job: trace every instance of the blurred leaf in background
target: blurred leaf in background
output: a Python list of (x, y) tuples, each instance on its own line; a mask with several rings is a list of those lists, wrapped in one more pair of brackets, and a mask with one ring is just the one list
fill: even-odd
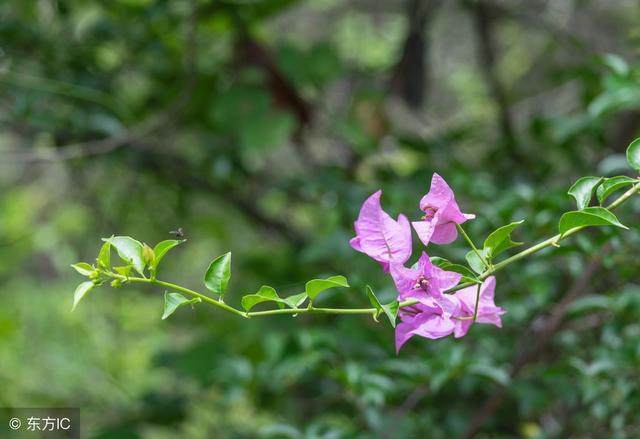
[[(503, 330), (478, 326), (464, 340), (410, 341), (396, 357), (391, 327), (366, 317), (284, 316), (246, 320), (202, 307), (184, 307), (163, 321), (163, 292), (141, 287), (92, 289), (74, 313), (70, 312), (79, 275), (68, 266), (80, 260), (93, 261), (105, 237), (128, 235), (152, 244), (173, 238), (168, 232), (184, 226), (189, 239), (162, 258), (161, 276), (205, 293), (202, 278), (214, 257), (233, 251), (233, 276), (223, 300), (239, 308), (242, 294), (268, 283), (282, 299), (304, 291), (306, 281), (345, 273), (352, 288), (329, 288), (317, 296), (318, 306), (369, 307), (365, 287), (370, 285), (379, 304), (390, 304), (395, 297), (392, 282), (366, 257), (348, 246), (361, 201), (384, 186), (386, 209), (419, 218), (417, 199), (428, 189), (428, 179), (435, 170), (455, 188), (459, 204), (479, 216), (466, 229), (479, 242), (500, 227), (526, 219), (499, 247), (504, 258), (516, 242), (531, 243), (556, 233), (559, 216), (576, 208), (566, 189), (582, 175), (612, 176), (593, 189), (592, 202), (637, 176), (629, 171), (624, 148), (640, 134), (637, 4), (630, 2), (525, 2), (413, 0), (391, 2), (150, 0), (9, 2), (0, 3), (0, 345), (0, 406), (80, 406), (84, 436), (95, 438), (336, 437), (482, 437), (638, 437), (640, 301), (636, 200), (615, 213), (631, 230), (622, 237), (616, 228), (595, 228), (500, 274), (495, 298), (506, 311)], [(430, 255), (463, 264), (467, 249), (461, 240)]]

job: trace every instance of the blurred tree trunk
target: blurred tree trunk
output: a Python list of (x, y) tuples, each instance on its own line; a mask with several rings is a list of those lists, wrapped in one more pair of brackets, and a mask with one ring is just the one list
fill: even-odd
[(407, 0), (407, 20), (409, 24), (404, 44), (401, 58), (395, 68), (391, 84), (392, 91), (398, 95), (413, 109), (418, 109), (423, 105), (429, 89), (430, 77), (429, 61), (430, 49), (429, 28), (436, 11), (441, 4), (441, 0)]
[(466, 2), (472, 15), (476, 38), (478, 64), (487, 85), (491, 97), (497, 106), (498, 114), (498, 123), (504, 147), (509, 158), (518, 163), (526, 163), (525, 159), (519, 150), (513, 119), (509, 106), (509, 100), (504, 86), (496, 69), (497, 57), (497, 47), (495, 37), (495, 21), (496, 15), (499, 11), (493, 7), (491, 3), (483, 0)]

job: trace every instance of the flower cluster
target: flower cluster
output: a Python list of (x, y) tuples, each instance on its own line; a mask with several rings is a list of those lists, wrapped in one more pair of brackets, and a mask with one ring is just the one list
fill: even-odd
[[(464, 336), (473, 322), (487, 323), (501, 327), (501, 316), (506, 311), (494, 305), (495, 277), (489, 277), (479, 287), (473, 286), (462, 289), (453, 294), (444, 294), (460, 282), (461, 274), (444, 270), (432, 263), (427, 253), (423, 252), (414, 266), (408, 269), (405, 265), (412, 253), (412, 235), (410, 221), (401, 213), (396, 221), (382, 209), (380, 200), (382, 193), (380, 189), (365, 201), (355, 222), (356, 236), (349, 241), (354, 249), (367, 255), (381, 264), (383, 270), (391, 275), (398, 292), (398, 300), (412, 299), (416, 301), (414, 305), (402, 307), (399, 312), (400, 322), (396, 328), (396, 350), (414, 335), (435, 339), (453, 334), (457, 338)], [(440, 175), (434, 173), (429, 192), (420, 200), (419, 207), (423, 214), (419, 220), (411, 223), (422, 243), (449, 244), (457, 238), (457, 226), (476, 216), (461, 212), (452, 190)]]

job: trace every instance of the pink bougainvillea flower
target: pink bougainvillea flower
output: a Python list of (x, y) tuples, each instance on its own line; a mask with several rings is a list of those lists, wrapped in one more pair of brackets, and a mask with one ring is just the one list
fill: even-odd
[(396, 353), (412, 337), (416, 335), (432, 339), (436, 339), (448, 336), (454, 332), (456, 328), (455, 317), (459, 314), (460, 306), (457, 299), (452, 296), (448, 295), (438, 300), (431, 298), (410, 306), (404, 307), (399, 310), (399, 315), (401, 322), (397, 325), (395, 334), (396, 344)]
[(427, 245), (431, 242), (438, 244), (447, 244), (453, 242), (457, 237), (457, 233), (456, 224), (461, 224), (470, 219), (475, 218), (475, 215), (467, 214), (463, 214), (460, 210), (456, 202), (454, 193), (443, 178), (434, 172), (431, 182), (430, 190), (420, 201), (420, 208), (424, 213), (420, 221), (414, 221), (412, 224), (422, 242)]
[(412, 250), (412, 240), (410, 223), (406, 216), (399, 214), (397, 222), (382, 210), (380, 199), (383, 191), (379, 190), (368, 198), (362, 205), (358, 218), (355, 222), (356, 237), (350, 240), (351, 247), (367, 255), (381, 264), (384, 270), (388, 273), (390, 262), (402, 264), (410, 258)]
[[(492, 324), (498, 327), (502, 327), (501, 317), (506, 311), (502, 308), (495, 305), (494, 300), (494, 295), (496, 283), (495, 277), (491, 276), (486, 279), (481, 286), (478, 307), (477, 323), (481, 323)], [(453, 295), (460, 303), (460, 310), (455, 320), (455, 327), (454, 334), (456, 339), (465, 336), (473, 322), (477, 293), (477, 286), (472, 286), (460, 290)]]
[(428, 305), (431, 298), (440, 299), (444, 297), (443, 292), (457, 285), (461, 278), (461, 274), (453, 272), (446, 271), (432, 264), (429, 257), (426, 252), (423, 252), (414, 268), (408, 268), (401, 264), (393, 263), (390, 268), (390, 272), (399, 294), (397, 300), (405, 300), (410, 298), (414, 298)]

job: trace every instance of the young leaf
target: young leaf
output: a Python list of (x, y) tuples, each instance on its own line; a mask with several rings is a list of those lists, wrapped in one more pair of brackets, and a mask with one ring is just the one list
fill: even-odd
[(73, 268), (80, 274), (84, 276), (88, 276), (92, 274), (95, 270), (90, 264), (83, 262), (78, 262), (80, 263), (72, 264), (71, 267)]
[(304, 303), (308, 296), (305, 292), (294, 295), (292, 295), (282, 299), (284, 303), (285, 303), (291, 308), (298, 308)]
[(228, 285), (231, 274), (231, 251), (218, 257), (211, 262), (206, 272), (204, 279), (205, 286), (211, 291), (216, 294), (219, 294), (221, 299), (224, 295)]
[(78, 304), (83, 298), (86, 294), (94, 288), (94, 283), (91, 281), (87, 281), (78, 285), (74, 293), (73, 305), (72, 306), (72, 311), (74, 311)]
[(611, 225), (627, 229), (627, 227), (620, 223), (615, 215), (605, 208), (601, 207), (590, 207), (580, 211), (573, 211), (563, 214), (559, 222), (559, 230), (561, 235), (576, 227), (587, 226), (602, 226)]
[(391, 325), (395, 328), (396, 324), (396, 318), (398, 310), (398, 301), (394, 301), (388, 304), (382, 305), (373, 291), (371, 287), (368, 284), (366, 287), (366, 293), (369, 300), (372, 305), (377, 311), (374, 318), (377, 322), (377, 317), (384, 312), (388, 319)]
[(110, 243), (114, 247), (115, 247), (120, 258), (127, 263), (132, 265), (135, 270), (142, 275), (144, 270), (145, 264), (143, 257), (143, 246), (139, 241), (127, 236), (115, 236), (110, 238), (103, 238), (103, 241)]
[(150, 267), (153, 263), (155, 258), (155, 254), (153, 250), (146, 243), (142, 243), (143, 246), (142, 255), (145, 265)]
[(588, 206), (593, 194), (594, 189), (598, 186), (603, 179), (599, 177), (588, 176), (579, 178), (571, 187), (568, 192), (568, 194), (575, 198), (577, 204), (578, 210), (582, 210)]
[(308, 296), (313, 301), (319, 293), (325, 290), (335, 287), (349, 287), (347, 280), (344, 276), (339, 275), (337, 276), (333, 276), (326, 279), (314, 279), (307, 282), (305, 286), (305, 291)]
[(632, 185), (638, 182), (638, 180), (631, 178), (627, 176), (617, 176), (605, 179), (600, 186), (598, 186), (596, 193), (600, 203), (604, 202), (608, 196), (614, 193), (618, 190), (624, 187)]
[(186, 297), (179, 293), (170, 293), (165, 290), (164, 299), (164, 309), (162, 317), (163, 321), (176, 311), (176, 309), (180, 307), (185, 305), (190, 304), (201, 302), (200, 298), (187, 299)]
[(256, 305), (260, 303), (268, 301), (272, 301), (277, 302), (279, 307), (282, 308), (285, 301), (279, 297), (274, 288), (264, 285), (254, 294), (249, 294), (242, 297), (241, 302), (242, 307), (248, 312)]
[(371, 304), (377, 311), (375, 315), (373, 319), (377, 321), (377, 317), (383, 312), (382, 306), (377, 297), (370, 286), (368, 285), (367, 285), (365, 290), (368, 298)]
[(153, 250), (155, 256), (153, 262), (150, 266), (150, 270), (157, 271), (158, 266), (160, 262), (168, 251), (174, 247), (184, 242), (186, 240), (176, 240), (170, 239), (172, 240), (166, 240), (162, 241), (155, 246)]
[(114, 267), (115, 271), (119, 274), (123, 276), (127, 277), (130, 275), (132, 268), (131, 264), (127, 266), (120, 266)]
[(98, 266), (108, 269), (110, 268), (111, 245), (109, 242), (105, 242), (102, 246), (99, 252), (97, 259)]
[(488, 253), (489, 257), (492, 258), (510, 248), (522, 245), (522, 242), (516, 242), (511, 239), (511, 234), (516, 227), (524, 222), (524, 220), (520, 220), (500, 227), (491, 233), (484, 242), (484, 249), (489, 250)]
[[(477, 273), (480, 274), (484, 271), (485, 265), (482, 261), (478, 256), (475, 251), (471, 250), (466, 254), (465, 258), (470, 267)], [(479, 250), (483, 257), (487, 257), (489, 253), (489, 248), (485, 249)]]
[(392, 327), (395, 328), (396, 326), (396, 320), (399, 308), (399, 302), (396, 300), (393, 301), (387, 304), (382, 304), (382, 308), (384, 312), (387, 316), (389, 320)]
[(640, 138), (633, 141), (628, 147), (626, 153), (628, 163), (631, 167), (637, 171), (640, 171)]

